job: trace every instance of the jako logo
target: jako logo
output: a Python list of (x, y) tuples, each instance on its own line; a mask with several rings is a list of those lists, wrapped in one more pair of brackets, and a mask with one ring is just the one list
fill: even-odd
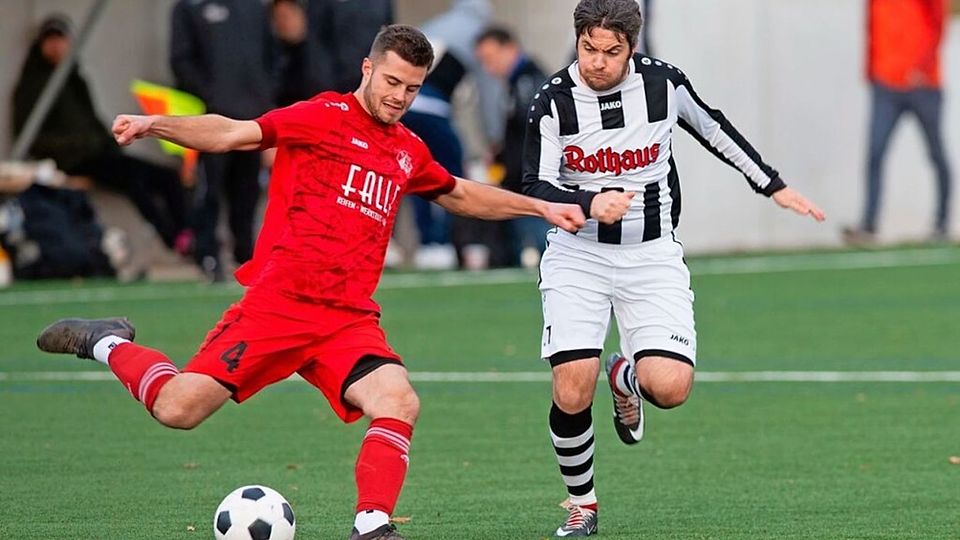
[(688, 338), (687, 338), (675, 334), (671, 335), (670, 340), (676, 341), (684, 345), (689, 346), (690, 343)]
[(600, 104), (600, 108), (601, 112), (622, 108), (622, 101), (618, 100), (617, 101), (602, 103)]
[(623, 172), (646, 167), (655, 162), (659, 156), (660, 143), (645, 148), (618, 152), (609, 147), (600, 149), (594, 154), (586, 155), (584, 150), (577, 146), (571, 145), (564, 148), (565, 165), (568, 169), (580, 172), (595, 173), (599, 172), (619, 175)]
[(355, 137), (353, 137), (350, 143), (361, 148), (365, 149), (369, 149), (369, 144), (366, 142), (359, 139)]
[(340, 102), (325, 102), (324, 105), (329, 108), (331, 107), (339, 109), (347, 113), (350, 109), (346, 103)]

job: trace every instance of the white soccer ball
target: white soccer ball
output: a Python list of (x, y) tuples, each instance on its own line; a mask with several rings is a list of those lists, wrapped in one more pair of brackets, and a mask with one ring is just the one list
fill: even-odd
[(213, 521), (216, 540), (293, 540), (295, 533), (295, 517), (290, 504), (277, 491), (265, 486), (252, 485), (239, 488), (227, 495), (216, 510)]

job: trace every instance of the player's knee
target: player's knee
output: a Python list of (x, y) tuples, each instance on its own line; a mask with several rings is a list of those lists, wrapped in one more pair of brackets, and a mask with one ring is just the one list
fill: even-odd
[(686, 402), (689, 396), (690, 392), (689, 388), (675, 387), (654, 390), (647, 400), (660, 409), (669, 409), (677, 407)]
[(660, 381), (645, 389), (646, 394), (645, 399), (655, 406), (662, 409), (670, 409), (681, 405), (686, 402), (690, 394), (692, 387), (692, 380), (680, 377), (666, 381)]
[(568, 414), (576, 414), (588, 408), (592, 404), (593, 393), (591, 388), (584, 388), (574, 387), (555, 392), (554, 399), (557, 406), (560, 410)]
[(154, 405), (152, 413), (155, 419), (165, 426), (176, 429), (187, 430), (195, 428), (203, 421), (204, 417), (200, 415), (194, 410), (179, 403), (157, 401)]
[(692, 388), (694, 376), (693, 366), (667, 358), (649, 358), (637, 363), (637, 377), (641, 384), (642, 397), (651, 404), (662, 409), (670, 409), (681, 405), (687, 401)]
[(379, 417), (389, 417), (401, 420), (410, 424), (414, 424), (419, 415), (420, 409), (420, 401), (418, 396), (412, 388), (408, 387), (404, 389), (398, 389), (385, 396), (380, 407), (370, 416)]
[(415, 422), (419, 415), (420, 411), (420, 402), (419, 397), (413, 389), (411, 389), (403, 395), (399, 401), (398, 406), (398, 413), (402, 419), (411, 424)]

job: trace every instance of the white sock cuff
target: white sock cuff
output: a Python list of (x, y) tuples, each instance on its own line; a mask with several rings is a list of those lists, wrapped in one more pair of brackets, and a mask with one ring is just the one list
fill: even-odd
[(94, 360), (109, 366), (109, 356), (113, 349), (119, 345), (125, 343), (130, 343), (130, 340), (125, 339), (114, 335), (109, 335), (103, 338), (102, 338), (94, 345), (93, 350)]
[(380, 527), (389, 523), (389, 516), (384, 512), (377, 510), (366, 510), (357, 512), (354, 525), (360, 535), (368, 533)]
[(587, 494), (579, 496), (569, 495), (569, 499), (570, 503), (580, 506), (593, 504), (597, 504), (597, 498), (595, 492), (592, 488)]

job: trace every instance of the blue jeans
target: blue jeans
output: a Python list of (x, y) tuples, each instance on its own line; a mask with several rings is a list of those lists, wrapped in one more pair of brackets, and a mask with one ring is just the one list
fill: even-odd
[(862, 226), (866, 231), (875, 232), (882, 188), (882, 166), (892, 132), (904, 112), (911, 112), (916, 116), (921, 126), (931, 161), (935, 168), (938, 191), (936, 205), (934, 226), (936, 231), (945, 233), (948, 223), (948, 206), (951, 189), (951, 178), (941, 135), (942, 91), (930, 88), (901, 91), (874, 83), (872, 87), (872, 107), (867, 174), (867, 197)]
[(527, 216), (511, 220), (514, 238), (516, 254), (518, 258), (521, 250), (527, 247), (535, 247), (539, 253), (543, 253), (546, 246), (546, 233), (552, 227), (544, 218), (532, 216)]
[[(423, 139), (435, 159), (453, 175), (462, 177), (464, 173), (463, 168), (463, 147), (449, 119), (410, 110), (402, 119), (403, 124)], [(442, 207), (419, 197), (412, 197), (412, 201), (415, 214), (416, 224), (420, 234), (421, 245), (450, 243), (451, 217)]]

